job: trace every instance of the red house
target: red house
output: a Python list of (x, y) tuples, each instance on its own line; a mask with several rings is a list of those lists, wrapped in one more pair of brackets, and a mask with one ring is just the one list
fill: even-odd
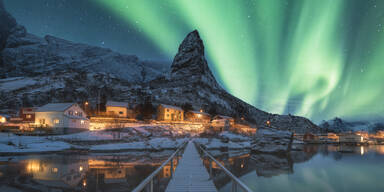
[(35, 121), (35, 114), (36, 108), (30, 107), (32, 108), (21, 108), (20, 111), (19, 115), (23, 122), (28, 123), (34, 123)]

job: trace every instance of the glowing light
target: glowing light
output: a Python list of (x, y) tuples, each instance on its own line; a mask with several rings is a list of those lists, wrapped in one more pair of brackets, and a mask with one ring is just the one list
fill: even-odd
[(6, 122), (6, 118), (5, 117), (1, 117), (0, 119), (0, 123), (5, 123)]
[(360, 148), (360, 154), (363, 155), (364, 155), (364, 147), (362, 145)]
[(83, 171), (83, 167), (81, 165), (79, 168), (79, 172), (82, 172)]

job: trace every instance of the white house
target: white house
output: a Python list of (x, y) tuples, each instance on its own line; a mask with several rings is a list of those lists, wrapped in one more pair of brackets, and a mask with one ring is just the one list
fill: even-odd
[(108, 115), (116, 116), (121, 117), (127, 117), (128, 115), (128, 103), (123, 102), (107, 101), (106, 106), (106, 111)]
[(86, 113), (82, 110), (78, 104), (74, 103), (50, 103), (38, 108), (35, 113), (35, 124), (38, 126), (54, 128), (83, 129), (89, 129), (89, 119), (86, 118)]

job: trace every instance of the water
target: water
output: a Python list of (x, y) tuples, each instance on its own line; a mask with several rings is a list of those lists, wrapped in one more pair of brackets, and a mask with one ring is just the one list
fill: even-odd
[[(254, 191), (273, 192), (283, 191), (288, 192), (292, 191), (299, 192), (347, 191), (350, 192), (365, 191), (380, 192), (384, 191), (384, 184), (383, 180), (384, 174), (384, 146), (364, 146), (360, 147), (344, 146), (330, 146), (306, 146), (302, 152), (293, 152), (287, 157), (273, 155), (244, 153), (235, 155), (216, 151), (214, 153), (216, 157), (248, 186)], [(231, 181), (218, 169), (214, 169), (214, 182), (221, 192), (231, 191)], [(207, 160), (205, 163), (208, 166)]]
[[(313, 145), (305, 147), (303, 151), (293, 152), (288, 156), (280, 156), (264, 154), (253, 154), (248, 151), (225, 152), (217, 151), (210, 151), (216, 158), (253, 190), (266, 192), (293, 191), (297, 192), (306, 191), (346, 191), (350, 192), (359, 191), (384, 191), (384, 146), (364, 146), (360, 147), (324, 145), (320, 146)], [(130, 191), (158, 167), (174, 152), (165, 150), (164, 152), (134, 152), (79, 155), (75, 154), (37, 155), (0, 157), (0, 191), (61, 191), (65, 192), (74, 191), (113, 191)], [(231, 191), (231, 180), (219, 169), (217, 165), (213, 164), (213, 181), (221, 192)], [(155, 187), (156, 191), (164, 191), (170, 178), (170, 166), (166, 166), (157, 178)], [(209, 162), (205, 159), (204, 164), (208, 166)]]
[[(116, 154), (65, 155), (42, 155), (24, 156), (0, 157), (0, 191), (101, 191), (130, 191), (135, 187), (158, 167), (171, 155), (173, 151), (165, 151), (156, 153), (142, 152), (131, 152)], [(156, 179), (157, 184), (156, 189), (163, 190), (168, 182), (170, 177), (170, 169), (166, 166)]]

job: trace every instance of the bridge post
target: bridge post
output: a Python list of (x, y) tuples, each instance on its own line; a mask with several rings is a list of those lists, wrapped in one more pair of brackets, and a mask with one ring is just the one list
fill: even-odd
[(212, 176), (212, 161), (213, 160), (209, 159), (209, 171), (210, 179), (214, 178)]
[(233, 179), (232, 181), (232, 188), (231, 192), (237, 192), (237, 184)]
[(170, 173), (171, 179), (173, 176), (173, 157), (171, 160), (171, 169), (170, 167), (171, 171), (171, 175)]

